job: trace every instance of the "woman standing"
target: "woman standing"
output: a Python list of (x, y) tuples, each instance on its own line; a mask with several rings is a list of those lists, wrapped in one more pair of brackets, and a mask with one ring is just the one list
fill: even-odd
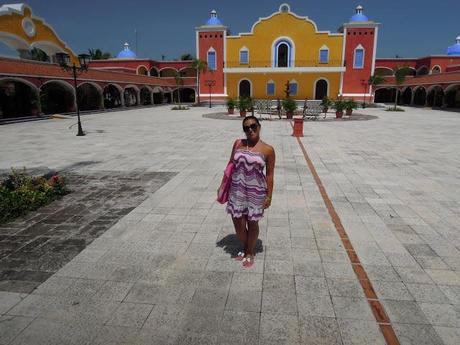
[[(243, 129), (246, 135), (246, 139), (238, 140), (234, 143), (230, 160), (234, 162), (235, 167), (232, 175), (228, 201), (226, 209), (232, 218), (237, 236), (241, 243), (243, 248), (238, 254), (236, 259), (243, 262), (244, 268), (249, 268), (253, 266), (254, 262), (255, 248), (259, 233), (259, 227), (258, 222), (263, 216), (264, 210), (271, 206), (274, 178), (275, 152), (272, 146), (268, 145), (260, 139), (260, 134), (261, 126), (257, 118), (253, 116), (248, 116), (242, 121)], [(264, 176), (264, 167), (266, 172)]]

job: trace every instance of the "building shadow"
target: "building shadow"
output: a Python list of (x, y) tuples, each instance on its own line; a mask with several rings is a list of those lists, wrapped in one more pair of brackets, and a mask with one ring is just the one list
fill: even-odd
[[(237, 234), (229, 234), (217, 242), (216, 241), (216, 246), (222, 248), (226, 253), (230, 254), (232, 258), (237, 256), (238, 252), (241, 251), (241, 245), (236, 235)], [(256, 243), (255, 252), (255, 254), (262, 253), (263, 251), (263, 245), (262, 240), (258, 239)]]

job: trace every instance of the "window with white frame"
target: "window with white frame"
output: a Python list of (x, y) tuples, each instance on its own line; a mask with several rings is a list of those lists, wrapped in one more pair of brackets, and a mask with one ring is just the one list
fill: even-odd
[(353, 68), (358, 69), (360, 69), (364, 67), (364, 48), (360, 45), (355, 49), (354, 53), (354, 57)]
[(328, 63), (329, 61), (329, 48), (326, 46), (324, 46), (320, 48), (319, 55), (319, 62), (322, 63)]
[(207, 68), (212, 71), (217, 69), (216, 66), (216, 53), (214, 49), (212, 48), (211, 47), (207, 54)]
[(294, 53), (293, 44), (287, 39), (283, 38), (275, 42), (273, 46), (273, 59), (274, 57), (273, 66), (276, 67), (293, 67), (294, 63)]
[(271, 80), (267, 82), (266, 91), (267, 96), (274, 96), (275, 94), (275, 85), (274, 81)]
[(291, 81), (290, 80), (289, 85), (290, 96), (296, 96), (298, 92), (298, 85), (296, 81)]
[(249, 52), (247, 48), (245, 47), (244, 47), (240, 49), (240, 64), (248, 64), (249, 62)]

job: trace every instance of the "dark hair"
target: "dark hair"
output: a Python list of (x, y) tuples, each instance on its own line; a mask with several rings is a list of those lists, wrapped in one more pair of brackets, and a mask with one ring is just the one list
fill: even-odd
[(245, 122), (248, 120), (255, 120), (258, 126), (261, 127), (261, 125), (258, 119), (257, 118), (257, 117), (250, 115), (251, 116), (246, 116), (243, 120), (242, 124), (244, 127)]

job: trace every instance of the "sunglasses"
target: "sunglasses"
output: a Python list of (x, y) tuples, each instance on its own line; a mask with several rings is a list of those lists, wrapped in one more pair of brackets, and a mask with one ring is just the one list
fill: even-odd
[(255, 123), (252, 124), (248, 126), (243, 126), (244, 133), (245, 132), (249, 132), (249, 130), (252, 130), (254, 132), (258, 129), (258, 125)]

